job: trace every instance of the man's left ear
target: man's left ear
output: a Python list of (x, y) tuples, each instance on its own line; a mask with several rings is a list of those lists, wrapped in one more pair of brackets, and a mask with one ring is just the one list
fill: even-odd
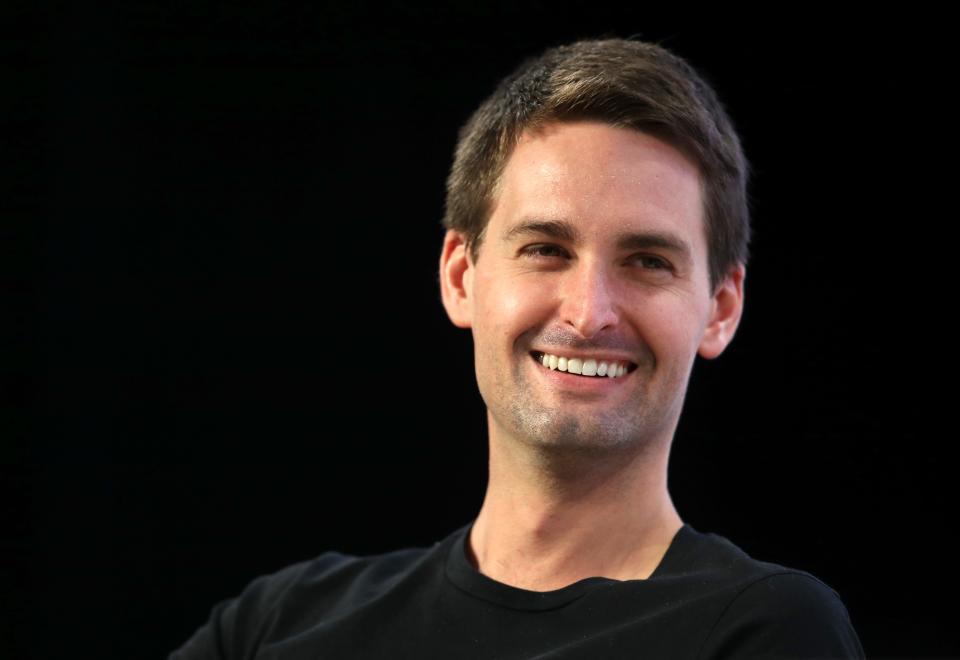
[(742, 314), (744, 301), (744, 290), (745, 268), (743, 264), (739, 264), (730, 270), (723, 282), (717, 288), (712, 299), (712, 313), (704, 332), (698, 351), (700, 356), (707, 359), (713, 359), (720, 355), (733, 338)]

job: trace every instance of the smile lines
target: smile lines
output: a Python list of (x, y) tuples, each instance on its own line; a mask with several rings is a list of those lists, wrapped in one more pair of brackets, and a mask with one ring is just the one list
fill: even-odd
[(553, 370), (558, 370), (583, 376), (619, 378), (630, 371), (629, 363), (614, 361), (598, 361), (594, 359), (567, 358), (535, 351), (530, 353), (536, 361), (544, 367)]

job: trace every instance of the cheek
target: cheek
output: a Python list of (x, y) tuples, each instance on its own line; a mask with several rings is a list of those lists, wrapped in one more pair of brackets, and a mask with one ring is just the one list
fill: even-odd
[(647, 317), (647, 335), (658, 361), (669, 360), (687, 362), (691, 362), (697, 350), (703, 330), (701, 317), (689, 308), (666, 305), (654, 305), (649, 309)]
[(477, 324), (483, 327), (481, 334), (493, 341), (515, 340), (519, 335), (534, 327), (542, 315), (546, 306), (543, 293), (524, 286), (522, 281), (518, 278), (507, 280), (502, 278), (477, 279), (476, 314)]

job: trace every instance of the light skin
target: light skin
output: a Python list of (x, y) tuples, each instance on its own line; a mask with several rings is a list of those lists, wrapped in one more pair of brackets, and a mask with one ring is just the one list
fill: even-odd
[[(523, 135), (506, 164), (477, 260), (471, 258), (463, 235), (451, 230), (446, 233), (440, 261), (441, 294), (445, 308), (455, 326), (472, 329), (478, 385), (487, 407), (490, 459), (487, 493), (468, 540), (470, 559), (483, 574), (505, 584), (538, 592), (558, 589), (585, 578), (645, 579), (656, 569), (682, 523), (666, 489), (669, 451), (695, 357), (716, 358), (732, 339), (742, 312), (745, 269), (739, 264), (713, 289), (709, 283), (700, 176), (697, 166), (673, 147), (647, 134), (591, 121), (554, 123)], [(535, 359), (542, 353), (630, 364), (630, 372), (618, 378), (580, 376), (546, 368)]]

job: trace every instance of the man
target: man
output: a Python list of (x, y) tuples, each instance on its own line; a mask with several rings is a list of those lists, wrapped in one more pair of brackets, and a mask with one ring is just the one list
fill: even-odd
[(490, 464), (488, 490), (477, 519), (431, 547), (360, 558), (330, 553), (253, 582), (239, 598), (216, 605), (209, 623), (172, 657), (381, 658), (591, 658), (862, 657), (862, 650), (840, 598), (815, 576), (753, 560), (723, 537), (698, 532), (681, 520), (666, 489), (668, 456), (695, 356), (715, 358), (729, 345), (741, 317), (749, 228), (746, 194), (747, 165), (733, 127), (712, 90), (686, 63), (656, 45), (609, 39), (552, 49), (505, 80), (462, 129), (449, 181), (440, 277), (443, 304), (454, 325), (473, 331), (477, 381), (488, 411)]

